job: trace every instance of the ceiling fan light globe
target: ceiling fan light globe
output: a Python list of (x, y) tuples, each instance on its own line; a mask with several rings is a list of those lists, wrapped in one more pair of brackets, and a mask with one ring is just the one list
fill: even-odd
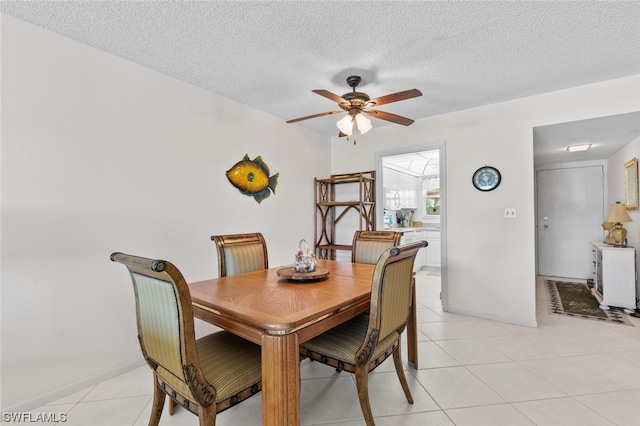
[(353, 131), (354, 123), (353, 117), (350, 115), (346, 115), (346, 116), (339, 120), (336, 124), (339, 130), (344, 134), (348, 136), (352, 135)]
[(370, 120), (362, 114), (361, 113), (356, 115), (355, 120), (358, 130), (361, 134), (365, 134), (366, 133), (373, 128)]

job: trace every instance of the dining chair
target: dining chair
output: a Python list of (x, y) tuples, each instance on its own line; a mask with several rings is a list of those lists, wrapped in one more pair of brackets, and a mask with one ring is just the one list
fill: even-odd
[(357, 389), (362, 412), (367, 426), (375, 426), (368, 393), (368, 374), (392, 354), (396, 372), (408, 402), (413, 404), (413, 399), (404, 372), (401, 356), (401, 335), (406, 327), (412, 307), (413, 266), (418, 249), (428, 246), (427, 241), (421, 241), (403, 246), (388, 248), (382, 254), (376, 264), (372, 281), (371, 298), (368, 314), (360, 315), (300, 345), (300, 355), (334, 367), (339, 371), (344, 370), (355, 374)]
[(367, 231), (359, 230), (354, 233), (352, 248), (352, 262), (375, 264), (384, 250), (395, 246), (399, 246), (403, 233), (398, 231)]
[(116, 252), (111, 255), (111, 260), (127, 267), (134, 286), (138, 338), (145, 361), (153, 371), (154, 395), (149, 426), (158, 426), (166, 395), (175, 402), (198, 416), (200, 425), (215, 425), (217, 414), (258, 393), (261, 389), (261, 363), (260, 346), (225, 331), (216, 332), (196, 340), (195, 336), (192, 303), (188, 287), (180, 271), (170, 262), (145, 258)]
[(268, 254), (265, 239), (261, 233), (247, 233), (243, 234), (215, 235), (210, 238), (216, 243), (218, 257), (219, 277), (223, 277), (263, 269), (268, 269)]

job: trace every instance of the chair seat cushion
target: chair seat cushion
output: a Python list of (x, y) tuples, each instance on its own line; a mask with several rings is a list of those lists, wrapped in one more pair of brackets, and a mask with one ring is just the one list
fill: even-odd
[[(362, 346), (367, 332), (369, 320), (369, 316), (365, 314), (356, 317), (331, 329), (324, 333), (306, 342), (301, 345), (301, 354), (306, 354), (309, 350), (352, 365), (356, 363), (355, 357), (358, 351)], [(375, 359), (390, 346), (398, 337), (399, 334), (395, 333), (378, 344), (370, 359)]]
[(260, 389), (261, 377), (261, 348), (256, 344), (228, 332), (222, 331), (201, 338), (196, 341), (196, 345), (202, 371), (206, 378), (217, 391), (216, 402), (223, 401), (237, 394), (241, 391), (255, 386), (256, 392)]

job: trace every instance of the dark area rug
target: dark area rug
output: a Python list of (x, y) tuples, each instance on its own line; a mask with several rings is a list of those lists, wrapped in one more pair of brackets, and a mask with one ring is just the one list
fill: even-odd
[(592, 293), (586, 284), (551, 280), (545, 280), (545, 285), (547, 292), (550, 313), (570, 316), (574, 317), (621, 324), (634, 326), (621, 310), (613, 309), (606, 311), (600, 308), (598, 299)]

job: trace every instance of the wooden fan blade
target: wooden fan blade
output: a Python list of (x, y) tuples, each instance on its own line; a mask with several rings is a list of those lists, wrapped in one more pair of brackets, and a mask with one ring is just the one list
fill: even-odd
[(414, 120), (394, 114), (377, 110), (372, 110), (368, 111), (364, 111), (365, 113), (374, 117), (380, 119), (407, 126), (414, 122)]
[(349, 104), (349, 102), (343, 98), (333, 93), (326, 90), (320, 89), (316, 89), (311, 91), (329, 99), (339, 104)]
[(368, 102), (369, 104), (377, 106), (408, 99), (416, 97), (422, 96), (422, 93), (416, 89), (412, 89), (387, 95), (374, 99)]
[(285, 122), (287, 123), (293, 123), (309, 119), (336, 114), (344, 111), (328, 111), (330, 112), (325, 112), (311, 115), (294, 119), (292, 119)]
[(338, 136), (338, 137), (342, 137), (349, 136), (347, 135), (341, 131), (339, 131)]

